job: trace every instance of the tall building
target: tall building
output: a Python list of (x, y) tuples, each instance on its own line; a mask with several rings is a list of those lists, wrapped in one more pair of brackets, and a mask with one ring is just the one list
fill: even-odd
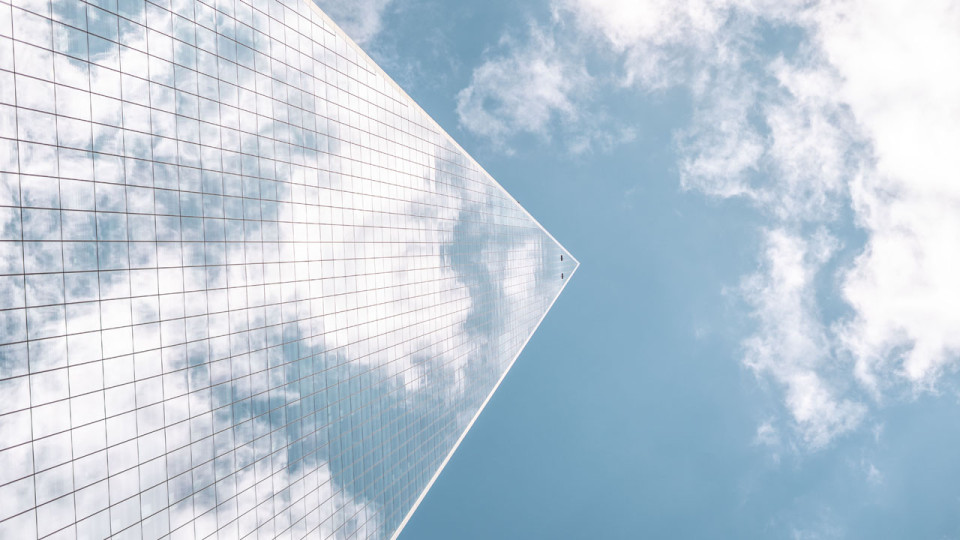
[(395, 538), (579, 264), (313, 4), (304, 0), (0, 0), (0, 538)]

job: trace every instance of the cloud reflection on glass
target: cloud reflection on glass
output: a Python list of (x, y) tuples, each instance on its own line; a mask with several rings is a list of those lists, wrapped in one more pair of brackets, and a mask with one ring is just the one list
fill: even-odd
[(204, 2), (191, 0), (0, 2), (0, 537), (147, 537), (265, 536), (386, 538), (397, 529), (549, 308), (578, 263), (318, 10), (304, 0)]

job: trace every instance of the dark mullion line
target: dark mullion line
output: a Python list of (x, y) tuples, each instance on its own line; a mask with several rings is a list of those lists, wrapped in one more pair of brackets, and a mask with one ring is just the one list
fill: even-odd
[[(36, 458), (34, 450), (35, 433), (33, 417), (33, 410), (31, 405), (29, 414), (30, 428), (30, 441), (25, 444), (30, 444), (30, 458), (32, 474), (27, 477), (36, 475)], [(19, 117), (18, 113), (14, 119), (17, 136), (17, 173), (18, 201), (22, 206), (23, 200), (19, 171), (20, 167)], [(36, 510), (39, 505), (35, 480), (33, 486), (33, 507), (17, 515), (32, 511), (34, 512), (34, 525), (37, 536), (39, 536), (39, 518)], [(21, 268), (25, 270), (26, 255), (24, 242), (21, 242)], [(24, 346), (27, 363), (28, 377), (30, 363), (29, 346)], [(11, 63), (15, 73), (16, 71), (16, 54), (11, 50)], [(24, 279), (24, 306), (28, 303), (26, 283)], [(13, 34), (12, 4), (5, 9), (10, 9), (11, 19), (11, 41)], [(29, 337), (29, 322), (25, 315), (25, 334)], [(15, 108), (19, 103), (19, 97), (15, 90), (13, 97)], [(22, 210), (20, 216), (21, 234), (23, 230)], [(31, 387), (29, 400), (32, 406), (33, 398)], [(5, 521), (15, 518), (17, 516), (9, 516)], [(0, 4), (0, 9), (4, 8)]]

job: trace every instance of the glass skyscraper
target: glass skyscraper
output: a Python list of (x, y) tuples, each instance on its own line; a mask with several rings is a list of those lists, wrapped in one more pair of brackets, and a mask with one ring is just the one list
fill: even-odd
[(577, 267), (575, 260), (309, 0), (0, 0), (0, 538), (391, 538), (400, 530)]

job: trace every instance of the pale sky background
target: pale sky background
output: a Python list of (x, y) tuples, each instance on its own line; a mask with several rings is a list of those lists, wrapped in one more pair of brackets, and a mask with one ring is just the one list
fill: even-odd
[(392, 77), (581, 261), (581, 268), (419, 509), (400, 539), (579, 538), (960, 538), (960, 378), (960, 3), (949, 0), (457, 0), (316, 0)]

